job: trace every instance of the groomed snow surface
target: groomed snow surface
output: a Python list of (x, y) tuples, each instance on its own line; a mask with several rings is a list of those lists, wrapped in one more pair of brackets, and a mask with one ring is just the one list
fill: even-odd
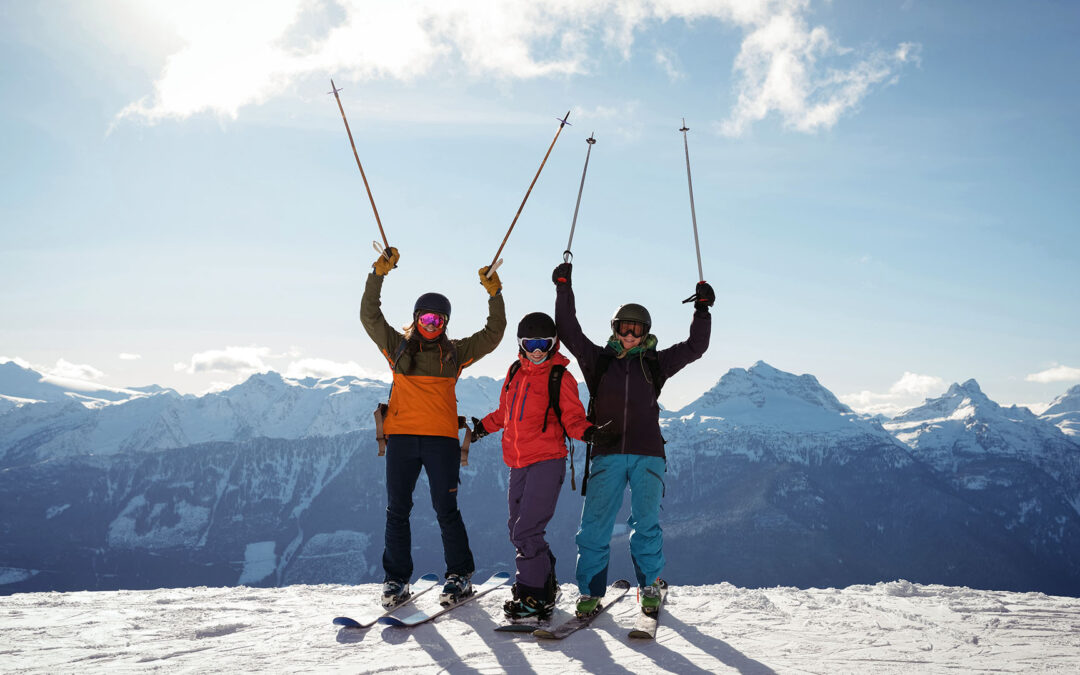
[[(1080, 599), (896, 582), (839, 589), (744, 589), (729, 585), (673, 586), (655, 642), (632, 640), (627, 636), (636, 611), (633, 591), (589, 628), (560, 641), (538, 641), (530, 635), (495, 633), (509, 589), (501, 589), (413, 630), (378, 625), (366, 630), (341, 629), (331, 624), (333, 616), (358, 612), (376, 598), (377, 586), (292, 586), (280, 588), (201, 588), (134, 591), (18, 594), (0, 599), (0, 672), (246, 672), (575, 673), (793, 673), (1080, 672)], [(563, 606), (576, 594), (569, 584), (563, 586)], [(421, 605), (437, 602), (429, 595), (419, 601)]]

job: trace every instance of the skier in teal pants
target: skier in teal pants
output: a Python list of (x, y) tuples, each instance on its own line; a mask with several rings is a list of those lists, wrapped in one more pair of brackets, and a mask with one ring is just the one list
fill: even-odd
[(666, 468), (666, 457), (659, 422), (659, 406), (657, 398), (665, 380), (704, 354), (709, 344), (711, 321), (709, 310), (715, 299), (714, 291), (705, 281), (698, 284), (692, 297), (695, 309), (688, 340), (657, 351), (657, 338), (650, 333), (652, 319), (645, 307), (634, 303), (620, 306), (611, 320), (612, 334), (604, 346), (595, 345), (584, 335), (577, 318), (575, 300), (570, 281), (572, 264), (564, 263), (555, 268), (552, 277), (557, 287), (556, 318), (558, 337), (577, 360), (592, 395), (592, 423), (618, 434), (614, 443), (592, 445), (581, 523), (576, 539), (578, 554), (576, 576), (580, 595), (576, 612), (583, 617), (596, 611), (606, 590), (612, 528), (627, 485), (631, 488), (630, 547), (643, 609), (656, 608), (660, 601), (660, 575), (664, 567), (663, 540), (659, 518)]

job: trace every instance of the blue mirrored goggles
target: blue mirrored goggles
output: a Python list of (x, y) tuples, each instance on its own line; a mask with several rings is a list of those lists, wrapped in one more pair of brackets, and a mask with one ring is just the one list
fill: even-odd
[(519, 338), (519, 345), (524, 352), (529, 353), (538, 350), (542, 352), (547, 352), (551, 350), (556, 342), (556, 338), (551, 337), (549, 338)]

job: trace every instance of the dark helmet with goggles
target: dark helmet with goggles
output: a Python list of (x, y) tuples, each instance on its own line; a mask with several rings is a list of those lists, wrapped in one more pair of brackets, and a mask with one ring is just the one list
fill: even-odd
[(414, 311), (413, 315), (414, 321), (422, 337), (427, 340), (434, 340), (444, 331), (449, 319), (451, 307), (448, 298), (438, 293), (425, 293), (419, 297), (414, 305)]
[(521, 351), (528, 353), (538, 350), (545, 352), (553, 351), (558, 342), (555, 321), (548, 315), (541, 312), (529, 313), (519, 322), (517, 330), (518, 346)]
[(651, 328), (651, 317), (648, 311), (644, 306), (634, 303), (629, 303), (618, 307), (611, 320), (611, 327), (614, 335), (632, 335), (636, 337), (643, 337), (648, 334)]

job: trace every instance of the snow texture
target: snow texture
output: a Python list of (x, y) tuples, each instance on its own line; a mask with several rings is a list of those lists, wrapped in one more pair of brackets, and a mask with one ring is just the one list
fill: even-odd
[(300, 585), (271, 589), (206, 587), (134, 591), (15, 594), (0, 605), (0, 628), (4, 635), (0, 669), (5, 672), (143, 672), (154, 670), (197, 672), (377, 672), (740, 673), (748, 675), (773, 673), (1076, 672), (1080, 669), (1080, 599), (1029, 593), (997, 592), (896, 581), (838, 589), (740, 588), (728, 584), (672, 587), (655, 641), (631, 640), (627, 635), (636, 613), (633, 592), (587, 628), (560, 642), (540, 642), (526, 634), (495, 633), (508, 590), (502, 589), (419, 628), (405, 629), (379, 625), (366, 630), (340, 629), (330, 619), (375, 603), (378, 586)]

